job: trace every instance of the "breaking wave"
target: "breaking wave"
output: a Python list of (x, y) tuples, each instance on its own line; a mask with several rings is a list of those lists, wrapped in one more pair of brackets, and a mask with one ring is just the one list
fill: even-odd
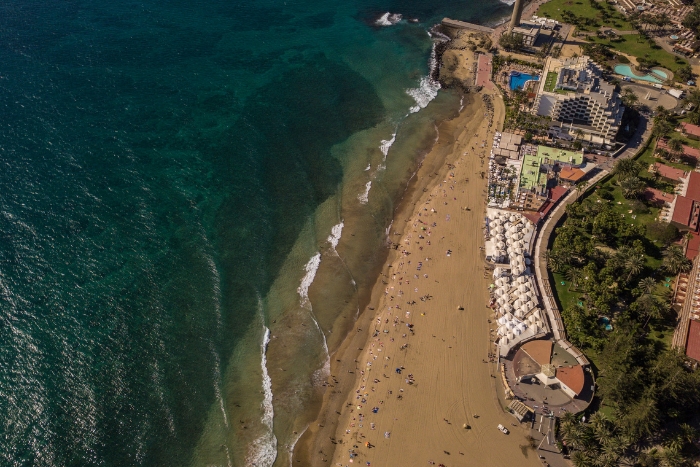
[(375, 22), (376, 25), (381, 26), (391, 26), (396, 24), (401, 21), (403, 15), (396, 13), (393, 14), (389, 12), (386, 12), (379, 18)]
[(345, 224), (341, 221), (340, 223), (336, 225), (331, 229), (331, 233), (327, 239), (327, 240), (331, 245), (334, 252), (340, 240), (342, 234), (342, 230)]
[(373, 181), (368, 181), (365, 186), (365, 191), (359, 195), (358, 196), (358, 200), (359, 200), (361, 204), (367, 204), (368, 200), (368, 196), (371, 188), (372, 182)]
[(415, 113), (426, 107), (438, 94), (439, 89), (441, 88), (440, 83), (433, 78), (437, 69), (438, 64), (436, 54), (436, 44), (434, 43), (432, 48), (430, 60), (430, 71), (429, 75), (421, 78), (419, 86), (417, 88), (413, 88), (406, 90), (406, 93), (412, 97), (417, 105), (410, 107), (410, 113)]
[(314, 256), (312, 256), (304, 268), (306, 273), (302, 279), (297, 291), (300, 297), (300, 303), (302, 307), (310, 308), (311, 304), (308, 297), (308, 289), (313, 282), (321, 261), (321, 254), (317, 252)]
[(395, 131), (392, 135), (391, 139), (387, 140), (382, 140), (380, 145), (380, 149), (385, 159), (388, 154), (389, 150), (395, 141), (396, 139), (396, 133)]
[(263, 340), (261, 346), (261, 362), (263, 395), (263, 400), (261, 404), (261, 408), (263, 412), (262, 418), (262, 422), (265, 428), (265, 432), (251, 444), (246, 460), (246, 464), (256, 467), (271, 467), (275, 461), (277, 456), (277, 440), (274, 434), (273, 429), (274, 408), (272, 403), (273, 397), (271, 386), (271, 379), (268, 373), (266, 355), (267, 348), (270, 341), (270, 330), (265, 326), (263, 326), (264, 330)]

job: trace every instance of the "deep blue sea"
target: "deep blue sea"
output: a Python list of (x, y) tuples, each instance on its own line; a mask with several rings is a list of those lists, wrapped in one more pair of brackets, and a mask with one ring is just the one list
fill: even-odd
[[(331, 332), (356, 318), (358, 293), (374, 279), (363, 276), (376, 266), (376, 253), (386, 233), (394, 203), (422, 146), (433, 137), (434, 121), (455, 108), (456, 95), (438, 90), (428, 78), (433, 42), (427, 31), (444, 16), (489, 24), (510, 12), (508, 6), (496, 0), (324, 0), (140, 0), (4, 0), (0, 5), (0, 466), (85, 466), (288, 465), (288, 453), (309, 418), (301, 415), (317, 394), (328, 361), (327, 348), (338, 344)], [(388, 11), (404, 16), (383, 18)]]

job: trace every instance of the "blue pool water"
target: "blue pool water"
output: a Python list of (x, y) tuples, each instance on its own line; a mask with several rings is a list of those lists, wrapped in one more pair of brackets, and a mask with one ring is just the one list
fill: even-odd
[[(615, 73), (632, 78), (645, 81), (656, 83), (662, 83), (662, 81), (649, 74), (642, 76), (638, 76), (632, 72), (630, 65), (617, 65), (614, 69)], [(655, 70), (660, 76), (666, 73), (656, 70)]]
[(661, 77), (664, 79), (668, 79), (668, 74), (663, 71), (659, 69), (652, 69), (652, 73)]
[(524, 73), (518, 73), (510, 76), (509, 86), (511, 90), (523, 89), (525, 82), (530, 80), (539, 81), (539, 75), (532, 75)]

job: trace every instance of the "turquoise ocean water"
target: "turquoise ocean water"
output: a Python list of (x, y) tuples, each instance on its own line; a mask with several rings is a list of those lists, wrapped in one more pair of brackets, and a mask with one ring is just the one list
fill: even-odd
[(315, 2), (309, 0), (107, 1), (5, 0), (0, 7), (0, 466), (81, 466), (288, 465), (288, 453), (309, 420), (308, 410), (318, 399), (329, 356), (356, 315), (362, 291), (368, 288), (396, 201), (422, 151), (435, 139), (434, 121), (458, 109), (459, 95), (441, 91), (428, 78), (433, 40), (426, 31), (444, 16), (488, 23), (508, 14), (509, 6), (497, 1), (356, 0)]

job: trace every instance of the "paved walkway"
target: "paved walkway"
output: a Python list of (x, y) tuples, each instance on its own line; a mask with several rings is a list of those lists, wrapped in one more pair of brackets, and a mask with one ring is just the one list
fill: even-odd
[(494, 89), (494, 85), (491, 80), (492, 72), (492, 54), (480, 54), (478, 58), (477, 72), (476, 83), (477, 86), (482, 86), (486, 89), (490, 90)]

